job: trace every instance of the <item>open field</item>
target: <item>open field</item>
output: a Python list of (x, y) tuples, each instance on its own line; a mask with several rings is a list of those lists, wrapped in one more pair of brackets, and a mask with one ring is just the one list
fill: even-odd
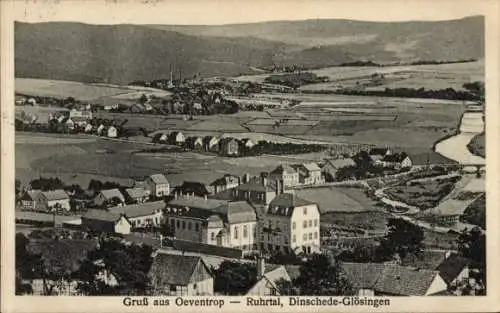
[[(262, 171), (268, 171), (273, 169), (282, 162), (288, 159), (273, 156), (267, 157), (226, 158), (188, 152), (184, 153), (137, 153), (149, 145), (133, 142), (120, 142), (98, 138), (93, 141), (75, 141), (61, 145), (61, 138), (47, 134), (41, 136), (31, 133), (16, 133), (16, 175), (24, 184), (37, 177), (44, 176), (61, 177), (65, 183), (79, 183), (82, 187), (86, 187), (90, 179), (110, 180), (117, 181), (126, 185), (131, 185), (131, 177), (142, 177), (155, 173), (165, 173), (173, 186), (179, 185), (185, 180), (200, 181), (204, 183), (209, 183), (227, 173), (238, 175), (248, 173), (256, 175)], [(43, 137), (43, 144), (32, 144), (36, 139), (28, 139), (33, 136)]]
[[(474, 62), (445, 64), (390, 66), (385, 67), (365, 66), (331, 67), (309, 71), (319, 76), (324, 76), (328, 77), (330, 81), (325, 83), (312, 84), (301, 86), (299, 90), (308, 91), (333, 90), (340, 88), (346, 88), (360, 86), (365, 86), (369, 89), (405, 88), (445, 89), (450, 87), (456, 90), (463, 90), (462, 84), (475, 81), (484, 81), (484, 60)], [(261, 83), (272, 74), (261, 74), (257, 75), (248, 75), (235, 78), (240, 81), (247, 81)], [(371, 76), (377, 74), (376, 78)]]
[(386, 229), (387, 221), (391, 216), (387, 213), (375, 211), (371, 212), (353, 213), (330, 212), (322, 214), (320, 219), (322, 223), (328, 223), (362, 228), (363, 229), (374, 231), (383, 231)]
[(51, 97), (61, 99), (72, 97), (81, 101), (94, 101), (101, 98), (110, 98), (115, 100), (124, 99), (130, 100), (139, 98), (143, 93), (148, 94), (153, 94), (158, 97), (169, 95), (171, 93), (161, 90), (156, 90), (152, 88), (143, 88), (105, 84), (88, 84), (71, 81), (26, 78), (25, 78), (15, 78), (15, 92), (21, 94), (32, 96)]

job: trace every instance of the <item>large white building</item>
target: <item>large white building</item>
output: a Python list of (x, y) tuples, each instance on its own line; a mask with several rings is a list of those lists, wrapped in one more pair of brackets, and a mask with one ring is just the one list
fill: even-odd
[(263, 217), (260, 235), (260, 249), (266, 251), (278, 251), (286, 253), (311, 253), (320, 251), (320, 213), (317, 204), (298, 197), (291, 193), (281, 193), (270, 202), (267, 212)]
[(245, 201), (228, 202), (228, 201), (188, 196), (175, 199), (167, 204), (165, 211), (165, 219), (174, 235), (178, 239), (226, 247), (238, 248), (246, 252), (252, 251), (257, 249), (257, 219), (254, 207)]

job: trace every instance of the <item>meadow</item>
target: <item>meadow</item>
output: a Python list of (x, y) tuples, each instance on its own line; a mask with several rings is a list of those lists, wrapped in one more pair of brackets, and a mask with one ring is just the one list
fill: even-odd
[(19, 94), (43, 97), (51, 97), (61, 99), (72, 97), (81, 101), (90, 101), (103, 102), (98, 100), (118, 101), (119, 100), (132, 100), (139, 99), (142, 94), (152, 94), (158, 97), (170, 95), (170, 93), (165, 91), (151, 88), (147, 88), (124, 86), (108, 84), (92, 84), (70, 81), (42, 79), (24, 78), (15, 78), (15, 92)]

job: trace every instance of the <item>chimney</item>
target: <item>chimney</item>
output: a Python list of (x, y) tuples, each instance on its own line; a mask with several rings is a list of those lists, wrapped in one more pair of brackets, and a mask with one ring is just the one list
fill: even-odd
[(266, 177), (262, 177), (261, 180), (263, 186), (266, 186), (267, 184), (267, 178)]
[(257, 260), (257, 278), (259, 279), (264, 275), (265, 271), (265, 259), (263, 257), (259, 256)]
[(244, 183), (248, 183), (250, 180), (250, 175), (249, 173), (245, 173), (244, 176)]
[(207, 198), (207, 194), (204, 195), (204, 200), (207, 201), (208, 197)]
[(279, 179), (277, 180), (276, 181), (276, 195), (278, 195), (282, 193), (281, 185), (281, 181)]
[(238, 186), (241, 185), (241, 179), (238, 175)]

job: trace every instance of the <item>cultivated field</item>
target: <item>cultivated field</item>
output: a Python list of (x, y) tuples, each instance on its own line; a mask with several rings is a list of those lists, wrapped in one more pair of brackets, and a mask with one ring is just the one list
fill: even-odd
[(15, 92), (21, 94), (32, 96), (49, 97), (63, 99), (71, 97), (81, 101), (95, 101), (101, 99), (124, 100), (128, 100), (139, 99), (142, 94), (153, 94), (158, 97), (170, 95), (170, 93), (165, 91), (151, 88), (134, 87), (105, 84), (87, 84), (78, 82), (57, 80), (22, 78), (15, 78)]

